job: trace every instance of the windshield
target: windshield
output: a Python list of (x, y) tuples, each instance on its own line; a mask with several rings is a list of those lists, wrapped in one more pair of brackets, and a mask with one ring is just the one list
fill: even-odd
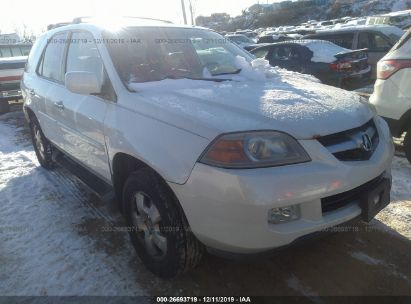
[(105, 42), (113, 62), (123, 82), (127, 84), (131, 82), (144, 82), (157, 81), (169, 78), (173, 79), (188, 78), (198, 79), (209, 78), (220, 75), (236, 74), (241, 71), (236, 63), (236, 56), (244, 57), (248, 61), (253, 60), (250, 55), (234, 44), (215, 32), (199, 29), (146, 27), (126, 28), (114, 33), (109, 31), (104, 33)]

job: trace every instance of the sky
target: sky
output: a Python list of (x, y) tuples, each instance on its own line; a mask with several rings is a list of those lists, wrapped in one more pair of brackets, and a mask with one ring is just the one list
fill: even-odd
[[(15, 32), (17, 28), (21, 33), (24, 24), (32, 33), (39, 34), (48, 24), (67, 21), (71, 21), (74, 17), (83, 16), (111, 16), (115, 15), (124, 16), (134, 16), (149, 17), (169, 20), (181, 24), (183, 20), (180, 0), (112, 0), (108, 1), (100, 0), (1, 0), (0, 21), (0, 29), (2, 33), (6, 33)], [(240, 15), (242, 10), (258, 2), (257, 0), (192, 0), (195, 5), (196, 11), (196, 15), (209, 15), (216, 12), (225, 12), (233, 16)], [(188, 7), (188, 0), (186, 0), (186, 7)], [(261, 3), (267, 3), (267, 1), (259, 1)], [(270, 3), (275, 1), (268, 1)]]

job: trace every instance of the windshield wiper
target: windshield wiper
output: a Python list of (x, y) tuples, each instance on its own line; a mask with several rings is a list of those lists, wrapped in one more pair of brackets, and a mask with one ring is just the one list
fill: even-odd
[(183, 79), (196, 80), (209, 81), (220, 82), (227, 81), (231, 81), (231, 79), (213, 78), (207, 77), (209, 78), (203, 77), (199, 77), (181, 76), (172, 75), (168, 75), (163, 78), (164, 79), (174, 79), (172, 80)]
[(227, 72), (215, 74), (212, 74), (212, 76), (219, 76), (224, 75), (239, 74), (242, 70), (241, 68), (232, 72)]

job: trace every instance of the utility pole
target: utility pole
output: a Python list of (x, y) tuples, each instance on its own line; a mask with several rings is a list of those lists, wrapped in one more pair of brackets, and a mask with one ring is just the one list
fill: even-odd
[(181, 0), (182, 9), (184, 21), (184, 24), (187, 24), (187, 18), (186, 13), (184, 0)]
[(189, 7), (191, 19), (191, 25), (195, 25), (194, 16), (194, 8), (192, 4), (192, 1), (194, 0), (189, 0)]

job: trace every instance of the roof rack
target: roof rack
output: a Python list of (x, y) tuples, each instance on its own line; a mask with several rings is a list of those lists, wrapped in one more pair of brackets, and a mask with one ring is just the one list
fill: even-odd
[(47, 26), (47, 30), (50, 30), (60, 27), (71, 24), (70, 22), (62, 22), (60, 23), (50, 24)]
[[(158, 19), (145, 17), (129, 16), (123, 16), (120, 18), (134, 19), (147, 20), (152, 21), (156, 21), (165, 23), (172, 24), (172, 22), (167, 20)], [(78, 17), (73, 19), (72, 23), (75, 24), (83, 23), (87, 23), (87, 20), (85, 19), (91, 19), (94, 17), (89, 16), (86, 16), (82, 17)]]

